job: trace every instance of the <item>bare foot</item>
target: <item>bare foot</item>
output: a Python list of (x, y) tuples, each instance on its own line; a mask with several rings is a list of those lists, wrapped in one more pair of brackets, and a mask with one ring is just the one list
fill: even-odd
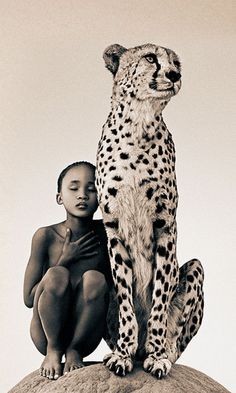
[(61, 363), (62, 355), (63, 354), (61, 351), (53, 350), (48, 350), (47, 354), (41, 366), (40, 371), (40, 375), (49, 379), (53, 379), (55, 380), (59, 378), (62, 374), (62, 367)]
[(66, 359), (63, 373), (65, 374), (76, 369), (84, 367), (84, 365), (82, 359), (82, 358), (76, 350), (72, 349), (68, 349), (66, 353)]

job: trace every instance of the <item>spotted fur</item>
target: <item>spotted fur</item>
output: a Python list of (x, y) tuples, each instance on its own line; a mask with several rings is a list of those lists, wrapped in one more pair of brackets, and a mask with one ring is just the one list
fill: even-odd
[(123, 375), (132, 370), (134, 357), (143, 359), (144, 369), (160, 378), (168, 374), (172, 365), (183, 351), (200, 326), (203, 312), (203, 270), (199, 261), (193, 259), (179, 269), (176, 257), (176, 213), (178, 198), (175, 170), (175, 149), (172, 137), (163, 120), (162, 112), (172, 96), (177, 94), (181, 86), (181, 68), (179, 58), (172, 50), (150, 44), (128, 49), (118, 45), (111, 45), (104, 53), (104, 59), (107, 67), (114, 76), (111, 111), (103, 128), (97, 154), (97, 172), (96, 181), (99, 200), (108, 237), (110, 256), (115, 292), (111, 299), (108, 315), (108, 330), (106, 339), (113, 352), (105, 357), (104, 363), (117, 374)]

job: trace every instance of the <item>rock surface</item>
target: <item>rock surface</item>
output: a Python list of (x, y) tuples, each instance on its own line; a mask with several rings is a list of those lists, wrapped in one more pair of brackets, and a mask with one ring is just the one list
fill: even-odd
[(45, 378), (40, 376), (38, 370), (33, 372), (27, 376), (7, 393), (107, 393), (185, 393), (230, 393), (223, 386), (204, 374), (196, 370), (186, 366), (175, 364), (172, 368), (170, 374), (162, 380), (158, 380), (142, 370), (141, 366), (136, 366), (131, 374), (124, 377), (119, 377), (110, 372), (103, 364), (93, 364), (78, 370), (71, 372), (55, 381), (51, 381)]

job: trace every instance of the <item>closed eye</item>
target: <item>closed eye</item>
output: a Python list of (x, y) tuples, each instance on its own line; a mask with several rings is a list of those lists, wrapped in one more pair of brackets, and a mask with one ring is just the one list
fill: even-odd
[(90, 187), (89, 186), (88, 191), (92, 192), (96, 192), (96, 188), (94, 187)]

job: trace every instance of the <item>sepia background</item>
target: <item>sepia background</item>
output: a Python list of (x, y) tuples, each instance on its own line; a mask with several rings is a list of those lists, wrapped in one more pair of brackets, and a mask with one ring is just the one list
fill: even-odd
[[(231, 391), (236, 391), (235, 372), (235, 334), (236, 330), (235, 309), (236, 278), (235, 263), (235, 203), (236, 199), (235, 116), (235, 76), (236, 4), (234, 0), (117, 0), (0, 0), (0, 130), (1, 134), (0, 171), (0, 218), (1, 259), (0, 288), (0, 348), (1, 372), (0, 391), (4, 393), (26, 375), (39, 367), (43, 359), (34, 347), (29, 335), (29, 327), (32, 311), (24, 306), (22, 295), (23, 277), (29, 254), (32, 235), (37, 228), (64, 220), (64, 211), (55, 202), (57, 176), (65, 166), (75, 161), (84, 159), (94, 162), (102, 125), (109, 113), (112, 77), (104, 67), (102, 53), (109, 44), (117, 43), (129, 47), (151, 42), (174, 49), (181, 57), (183, 69), (183, 85), (179, 95), (172, 99), (164, 113), (164, 118), (173, 135), (177, 153), (177, 174), (179, 194), (178, 225), (178, 257), (180, 265), (195, 256), (201, 260), (205, 270), (205, 315), (201, 329), (178, 362), (193, 367), (209, 375)], [(103, 342), (89, 359), (100, 360), (108, 349)]]

